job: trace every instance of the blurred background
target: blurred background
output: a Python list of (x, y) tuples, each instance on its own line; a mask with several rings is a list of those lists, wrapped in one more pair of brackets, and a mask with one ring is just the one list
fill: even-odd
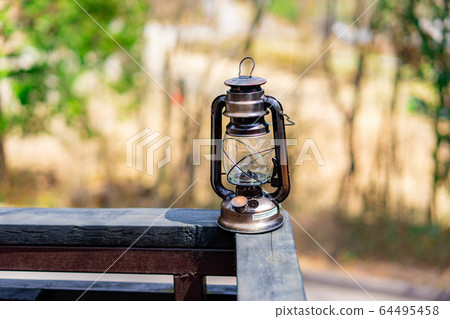
[[(210, 138), (210, 105), (215, 97), (226, 92), (224, 80), (237, 76), (239, 60), (249, 55), (257, 61), (254, 75), (266, 78), (265, 93), (278, 98), (296, 125), (287, 127), (287, 136), (298, 140), (297, 146), (289, 146), (292, 191), (283, 206), (349, 273), (399, 279), (450, 291), (450, 212), (449, 169), (450, 99), (449, 84), (450, 19), (447, 1), (439, 0), (362, 0), (268, 0), (264, 1), (212, 0), (177, 1), (173, 0), (44, 0), (22, 1), (2, 0), (0, 4), (0, 206), (81, 207), (167, 207), (199, 177), (198, 182), (174, 206), (219, 209), (220, 201), (209, 185), (209, 161), (203, 158), (200, 166), (193, 166), (193, 138)], [(152, 176), (126, 166), (126, 141), (146, 127), (171, 137), (172, 160)], [(321, 269), (340, 269), (301, 228), (292, 223), (302, 269), (306, 272)], [(312, 139), (327, 165), (319, 166), (314, 157), (302, 163), (297, 159), (305, 139)]]

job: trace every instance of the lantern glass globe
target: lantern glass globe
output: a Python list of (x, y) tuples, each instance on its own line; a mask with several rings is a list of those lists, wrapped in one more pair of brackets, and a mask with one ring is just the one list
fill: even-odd
[(222, 144), (224, 170), (230, 183), (235, 185), (246, 186), (256, 186), (266, 183), (270, 181), (273, 169), (274, 147), (271, 143), (271, 134), (269, 132), (258, 136), (231, 136), (225, 132)]

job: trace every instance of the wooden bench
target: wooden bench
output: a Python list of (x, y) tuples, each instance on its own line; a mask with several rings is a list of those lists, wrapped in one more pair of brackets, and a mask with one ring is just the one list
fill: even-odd
[[(147, 293), (144, 299), (183, 300), (221, 300), (220, 295), (227, 296), (226, 290), (216, 287), (206, 287), (205, 276), (237, 276), (237, 300), (306, 300), (289, 218), (285, 215), (285, 224), (280, 229), (270, 233), (254, 235), (234, 234), (223, 231), (215, 225), (219, 212), (215, 210), (181, 209), (148, 209), (140, 208), (116, 209), (61, 208), (0, 208), (0, 270), (15, 271), (69, 272), (106, 273), (173, 274), (173, 291), (168, 287), (151, 288), (147, 285), (109, 285), (99, 281), (80, 299), (101, 298), (100, 291), (107, 299), (107, 291), (130, 294), (123, 299), (137, 299), (132, 293)], [(11, 280), (0, 280), (0, 289), (3, 285), (3, 299), (14, 299), (14, 293), (24, 295), (31, 299), (43, 299), (42, 290), (56, 290), (60, 292), (72, 290), (77, 294), (66, 294), (68, 299), (81, 295), (92, 283), (62, 282), (52, 284), (48, 282)]]

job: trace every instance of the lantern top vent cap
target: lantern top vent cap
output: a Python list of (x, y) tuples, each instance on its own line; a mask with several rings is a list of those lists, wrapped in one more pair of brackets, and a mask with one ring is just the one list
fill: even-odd
[[(252, 76), (252, 73), (255, 67), (255, 62), (253, 58), (249, 57), (244, 57), (246, 58), (242, 59), (239, 65), (239, 72), (238, 77), (232, 78), (225, 81), (225, 85), (232, 87), (236, 87), (243, 86), (241, 87), (255, 86), (259, 86), (264, 84), (267, 82), (266, 79)], [(241, 66), (243, 62), (248, 59), (249, 59), (253, 62), (253, 66), (250, 72), (250, 75), (241, 75)]]

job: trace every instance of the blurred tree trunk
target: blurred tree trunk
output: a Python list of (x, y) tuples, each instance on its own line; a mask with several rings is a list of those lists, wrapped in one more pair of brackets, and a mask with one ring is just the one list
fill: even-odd
[[(200, 125), (198, 125), (188, 117), (185, 118), (185, 133), (182, 144), (185, 149), (183, 153), (185, 154), (183, 166), (186, 173), (186, 188), (193, 184), (194, 182), (196, 168), (193, 164), (193, 139), (199, 138), (200, 130)], [(198, 99), (200, 107), (198, 107), (197, 112), (194, 113), (195, 118), (199, 123), (203, 123), (203, 117), (209, 115), (209, 113), (204, 111), (204, 110), (201, 106), (209, 104), (200, 103), (205, 99), (200, 98)], [(194, 192), (190, 191), (185, 194), (181, 200), (184, 206), (188, 205), (191, 207), (194, 200)]]
[(3, 190), (7, 183), (8, 179), (8, 173), (6, 163), (6, 159), (4, 147), (4, 135), (0, 133), (0, 192), (1, 194)]
[(243, 50), (244, 54), (248, 55), (251, 47), (254, 41), (256, 30), (263, 16), (266, 3), (267, 0), (257, 0), (256, 3), (256, 11), (255, 15), (248, 32), (247, 38), (245, 42)]
[[(340, 90), (340, 86), (336, 77), (335, 73), (330, 65), (330, 54), (328, 50), (323, 56), (323, 66), (328, 84), (330, 94), (335, 105), (342, 114), (344, 119), (344, 137), (348, 155), (348, 164), (345, 172), (342, 178), (337, 198), (337, 208), (335, 212), (335, 216), (338, 220), (344, 218), (347, 210), (349, 200), (352, 190), (354, 190), (355, 158), (354, 131), (355, 133), (355, 118), (361, 106), (361, 85), (363, 77), (363, 73), (365, 68), (366, 50), (358, 45), (358, 60), (357, 68), (353, 82), (354, 91), (352, 102), (350, 108), (346, 107), (339, 95)], [(331, 28), (335, 20), (336, 12), (336, 2), (331, 0), (327, 2), (327, 15), (323, 43), (323, 51), (327, 50), (329, 45), (331, 33)], [(355, 10), (354, 21), (361, 15), (363, 1), (358, 1)]]
[[(445, 98), (444, 94), (445, 89), (442, 85), (438, 87), (439, 93), (439, 105), (438, 109), (433, 116), (433, 129), (435, 137), (435, 143), (432, 155), (433, 161), (433, 181), (431, 193), (431, 198), (429, 206), (427, 213), (427, 220), (428, 224), (437, 223), (437, 200), (436, 196), (437, 190), (441, 183), (448, 182), (449, 166), (449, 158), (441, 160), (438, 153), (441, 146), (442, 140), (449, 139), (448, 132), (442, 133), (439, 127), (440, 123), (439, 116), (440, 118), (439, 110), (447, 108), (448, 109), (450, 107), (445, 105)], [(449, 124), (447, 119), (447, 126)]]
[[(387, 138), (387, 146), (386, 150), (388, 153), (385, 167), (384, 190), (382, 200), (383, 215), (386, 216), (387, 213), (391, 211), (390, 206), (393, 196), (391, 187), (392, 183), (392, 174), (396, 175), (398, 167), (396, 150), (397, 148), (397, 132), (394, 124), (394, 120), (396, 113), (398, 98), (400, 80), (402, 61), (397, 60), (392, 95), (386, 124)], [(400, 209), (396, 209), (398, 205), (394, 205), (392, 210), (396, 211), (397, 215), (402, 214)], [(380, 153), (383, 150), (379, 149)]]
[[(398, 219), (402, 220), (399, 198), (394, 203), (393, 189), (391, 188), (393, 181), (393, 176), (398, 176), (399, 165), (396, 152), (397, 144), (397, 134), (395, 122), (396, 115), (402, 62), (399, 58), (396, 64), (392, 86), (393, 87), (389, 105), (386, 111), (381, 113), (382, 121), (377, 136), (373, 162), (375, 163), (376, 169), (372, 170), (372, 176), (370, 177), (371, 185), (364, 193), (365, 209), (369, 211), (373, 211), (377, 217), (385, 218), (394, 213), (396, 214)], [(397, 193), (397, 197), (401, 196)]]
[[(0, 130), (0, 196), (4, 197), (7, 189), (8, 183), (8, 172), (6, 162), (6, 158), (4, 142), (4, 135)], [(2, 112), (1, 97), (0, 100), (0, 121), (2, 121)]]
[(354, 94), (351, 109), (347, 112), (345, 117), (346, 125), (346, 130), (347, 146), (349, 158), (349, 162), (347, 170), (343, 177), (339, 194), (339, 202), (338, 206), (339, 210), (339, 217), (344, 217), (346, 212), (351, 194), (355, 189), (354, 177), (355, 173), (355, 143), (354, 139), (355, 131), (355, 119), (361, 106), (361, 86), (365, 64), (366, 54), (364, 50), (359, 49), (358, 65), (353, 84), (354, 86)]
[[(435, 141), (434, 148), (432, 153), (433, 165), (433, 175), (429, 206), (427, 212), (427, 221), (429, 225), (437, 222), (437, 201), (436, 196), (438, 188), (444, 183), (448, 183), (449, 169), (449, 162), (448, 155), (445, 159), (439, 154), (442, 141), (450, 143), (450, 139), (448, 131), (449, 120), (447, 115), (450, 108), (448, 101), (449, 91), (449, 78), (448, 74), (449, 66), (448, 46), (446, 34), (444, 31), (440, 40), (435, 39), (428, 34), (421, 25), (420, 20), (421, 17), (416, 12), (420, 6), (420, 2), (416, 0), (410, 0), (406, 14), (406, 19), (413, 25), (421, 39), (421, 50), (423, 63), (428, 63), (434, 73), (432, 77), (428, 79), (431, 83), (438, 94), (438, 103), (426, 103), (427, 115), (431, 117)], [(449, 13), (449, 4), (447, 0), (443, 2), (437, 2), (430, 6), (430, 12), (435, 22), (439, 21), (442, 23), (448, 19)], [(419, 77), (425, 76), (419, 72)], [(440, 123), (441, 116), (444, 123)]]
[[(450, 106), (447, 102), (450, 91), (448, 85), (448, 69), (449, 63), (448, 56), (445, 52), (445, 40), (443, 39), (441, 43), (443, 61), (444, 69), (443, 81), (439, 80), (436, 81), (436, 85), (439, 97), (437, 110), (433, 114), (433, 129), (435, 137), (435, 143), (432, 155), (433, 161), (433, 181), (431, 199), (427, 215), (427, 220), (428, 224), (437, 223), (437, 190), (441, 185), (449, 182), (449, 172), (450, 160), (448, 156), (444, 155), (445, 158), (440, 158), (439, 152), (443, 141), (450, 143), (449, 129), (450, 125), (448, 118), (442, 117), (444, 122), (442, 126), (440, 124), (441, 111), (443, 113), (450, 111)], [(446, 11), (448, 14), (448, 3), (446, 3)]]
[[(195, 95), (195, 107), (189, 108), (193, 112), (193, 116), (200, 125), (198, 125), (190, 118), (186, 117), (183, 126), (185, 127), (184, 132), (186, 132), (184, 136), (181, 145), (185, 148), (183, 154), (187, 154), (184, 156), (183, 171), (186, 172), (186, 182), (184, 188), (188, 187), (194, 183), (195, 175), (197, 166), (193, 166), (193, 139), (200, 138), (201, 124), (210, 118), (210, 112), (205, 112), (205, 108), (209, 107), (212, 101), (210, 96), (200, 89)], [(211, 74), (210, 71), (216, 59), (215, 55), (211, 54), (201, 77), (207, 83)], [(194, 192), (187, 192), (180, 201), (182, 205), (191, 207), (194, 200)], [(183, 85), (183, 95), (185, 94)]]
[[(169, 171), (163, 170), (158, 170), (157, 181), (151, 190), (157, 192), (158, 189), (164, 189), (166, 193), (162, 194), (158, 194), (157, 198), (161, 199), (163, 197), (162, 201), (163, 201), (162, 205), (169, 206), (174, 199), (174, 193), (177, 190), (169, 185), (173, 185), (175, 179), (173, 175)], [(170, 125), (174, 122), (173, 116), (172, 108), (174, 107), (178, 108), (179, 106), (173, 104), (172, 96), (167, 96), (167, 93), (164, 98), (162, 116), (163, 121), (169, 124), (164, 129), (164, 135), (172, 134), (171, 129), (174, 125)], [(163, 78), (163, 86), (168, 93), (173, 94), (173, 90), (174, 88), (173, 83), (174, 81), (171, 74), (171, 58), (172, 52), (168, 52), (165, 57), (164, 65)], [(174, 49), (174, 51), (177, 49), (178, 41), (177, 39), (177, 44)], [(183, 91), (179, 94), (183, 95), (185, 93)]]
[(439, 177), (439, 167), (438, 152), (440, 145), (441, 139), (438, 128), (439, 121), (437, 114), (433, 120), (433, 130), (436, 137), (436, 141), (434, 146), (432, 155), (433, 161), (433, 179), (430, 198), (429, 206), (427, 210), (427, 224), (431, 224), (436, 221), (436, 207), (437, 209), (436, 200), (436, 192), (438, 187)]
[[(335, 74), (330, 64), (330, 52), (325, 50), (327, 50), (330, 42), (332, 25), (336, 22), (336, 2), (333, 0), (328, 0), (326, 5), (327, 11), (326, 22), (324, 28), (324, 35), (322, 45), (322, 50), (326, 51), (322, 58), (324, 64), (322, 64), (326, 77), (329, 93), (333, 102), (340, 113), (344, 114), (344, 134), (346, 140), (349, 141), (348, 135), (349, 129), (346, 115), (346, 108), (339, 95), (340, 88)], [(344, 186), (347, 174), (345, 173), (341, 181), (336, 201), (335, 217), (339, 219), (344, 215), (339, 206), (344, 191)]]

